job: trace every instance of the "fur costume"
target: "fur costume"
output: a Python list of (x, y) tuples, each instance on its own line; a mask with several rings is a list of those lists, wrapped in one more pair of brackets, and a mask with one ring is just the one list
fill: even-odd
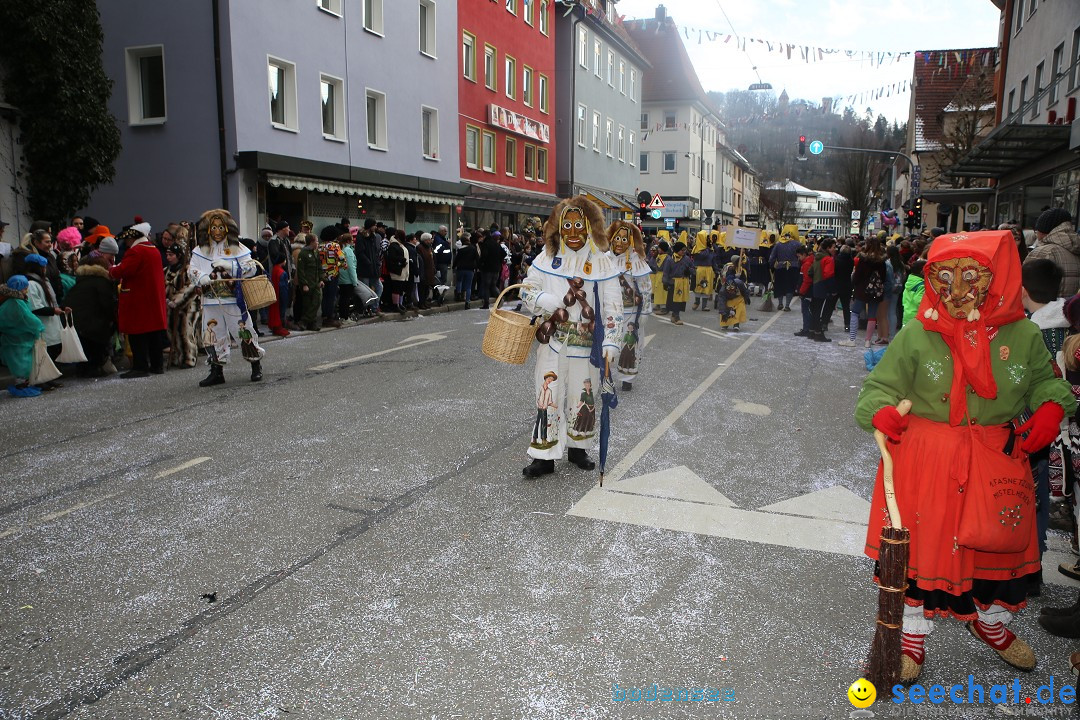
[(168, 321), (169, 355), (168, 362), (170, 366), (190, 368), (195, 367), (197, 363), (198, 347), (196, 343), (196, 319), (201, 316), (201, 294), (189, 267), (189, 257), (186, 245), (182, 240), (178, 239), (172, 247), (179, 251), (178, 261), (176, 265), (167, 267), (165, 271), (166, 293), (168, 308)]

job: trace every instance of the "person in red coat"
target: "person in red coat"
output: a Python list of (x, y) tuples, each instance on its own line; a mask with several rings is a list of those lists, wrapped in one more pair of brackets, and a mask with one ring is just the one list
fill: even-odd
[(139, 223), (117, 235), (116, 240), (125, 242), (127, 248), (121, 262), (110, 269), (110, 277), (121, 281), (119, 301), (119, 330), (127, 336), (132, 350), (133, 368), (120, 376), (127, 379), (145, 377), (151, 373), (160, 374), (164, 373), (163, 362), (164, 332), (167, 327), (167, 316), (164, 275), (159, 251), (148, 239), (151, 229), (148, 223)]

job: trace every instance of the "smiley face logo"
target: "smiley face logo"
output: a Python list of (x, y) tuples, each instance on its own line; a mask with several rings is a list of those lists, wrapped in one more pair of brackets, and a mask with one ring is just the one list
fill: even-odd
[(860, 678), (849, 686), (847, 695), (849, 700), (854, 707), (861, 709), (867, 708), (873, 704), (876, 699), (876, 688), (870, 681), (864, 678)]

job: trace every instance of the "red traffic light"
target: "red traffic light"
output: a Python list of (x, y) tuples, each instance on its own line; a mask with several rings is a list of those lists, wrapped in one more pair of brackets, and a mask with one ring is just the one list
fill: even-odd
[(805, 143), (806, 139), (806, 136), (804, 135), (800, 135), (799, 138), (799, 142), (801, 143)]

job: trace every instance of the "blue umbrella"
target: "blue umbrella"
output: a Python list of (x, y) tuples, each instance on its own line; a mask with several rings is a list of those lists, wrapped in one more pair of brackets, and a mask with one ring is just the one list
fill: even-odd
[(592, 351), (590, 361), (594, 366), (601, 369), (601, 394), (602, 406), (600, 419), (599, 446), (600, 486), (602, 487), (606, 464), (610, 431), (610, 410), (617, 407), (618, 401), (610, 369), (610, 364), (603, 356), (602, 349), (604, 330), (604, 321), (602, 317), (598, 288), (598, 283), (594, 283), (594, 314), (597, 316), (594, 320)]

